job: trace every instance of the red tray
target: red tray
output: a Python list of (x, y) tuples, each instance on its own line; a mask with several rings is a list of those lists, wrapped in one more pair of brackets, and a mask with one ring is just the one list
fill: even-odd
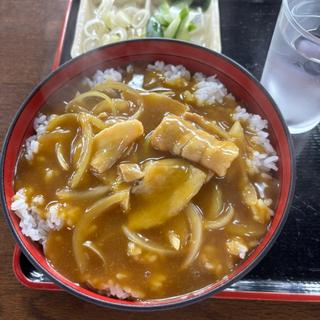
[[(212, 297), (214, 298), (225, 299), (254, 300), (284, 301), (307, 302), (320, 302), (320, 281), (311, 282), (282, 280), (280, 281), (270, 279), (262, 281), (258, 279), (256, 280), (245, 279), (236, 283), (227, 289)], [(16, 244), (13, 254), (13, 270), (16, 277), (20, 283), (26, 287), (39, 290), (56, 291), (61, 291), (62, 289), (52, 282), (30, 264), (24, 256)], [(66, 39), (67, 30), (72, 8), (75, 3), (73, 0), (68, 0), (64, 19), (52, 67), (52, 71), (60, 65), (62, 61), (63, 50)], [(27, 271), (24, 269), (32, 269)]]
[[(301, 302), (320, 302), (320, 295), (309, 294), (301, 293), (301, 294), (285, 292), (251, 291), (243, 291), (231, 288), (223, 291), (211, 297), (213, 298), (224, 299), (251, 300), (276, 301)], [(16, 245), (14, 250), (13, 257), (13, 270), (16, 277), (21, 284), (28, 288), (39, 290), (54, 291), (62, 291), (62, 289), (52, 282), (48, 280), (33, 280), (27, 277), (23, 271), (21, 267), (21, 257), (22, 253), (19, 247)]]

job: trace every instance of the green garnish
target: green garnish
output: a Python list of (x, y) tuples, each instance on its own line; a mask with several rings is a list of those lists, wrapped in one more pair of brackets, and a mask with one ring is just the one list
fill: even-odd
[(187, 28), (188, 32), (191, 32), (197, 29), (197, 25), (191, 22), (191, 24), (190, 22)]
[(178, 30), (179, 26), (181, 22), (181, 18), (180, 15), (177, 15), (172, 21), (169, 25), (164, 31), (164, 36), (167, 38), (175, 38), (175, 36)]
[(190, 0), (186, 1), (179, 0), (174, 1), (171, 0), (170, 3), (175, 3), (170, 6), (167, 1), (162, 2), (158, 9), (154, 14), (154, 16), (150, 18), (147, 27), (147, 36), (152, 37), (159, 37), (174, 38), (184, 40), (190, 40), (190, 33), (198, 28), (197, 24), (194, 21), (194, 13), (190, 13), (189, 5), (195, 1)]
[(153, 17), (150, 17), (149, 21), (148, 21), (146, 29), (146, 33), (147, 37), (163, 37), (163, 31), (162, 26), (158, 20)]

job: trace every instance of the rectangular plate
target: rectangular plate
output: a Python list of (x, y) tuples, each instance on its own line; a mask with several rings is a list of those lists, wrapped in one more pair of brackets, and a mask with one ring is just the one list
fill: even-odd
[[(73, 58), (79, 55), (83, 50), (83, 44), (85, 39), (84, 28), (87, 22), (92, 19), (97, 8), (98, 7), (94, 4), (98, 1), (88, 0), (81, 0), (79, 5), (76, 22), (74, 29), (74, 38), (72, 44), (71, 51), (71, 55)], [(209, 38), (208, 48), (212, 49), (219, 52), (221, 51), (220, 29), (219, 14), (218, 0), (211, 0), (209, 8), (205, 11), (204, 15), (205, 25), (205, 29), (207, 30), (211, 29), (211, 32), (206, 31), (206, 34)], [(153, 14), (155, 9), (159, 6), (159, 1), (154, 5), (153, 1), (149, 0), (150, 2), (150, 10)], [(140, 8), (144, 8), (147, 4), (147, 1), (145, 0)]]
[[(320, 125), (313, 130), (305, 134), (294, 136), (297, 166), (297, 178), (296, 191), (288, 220), (278, 240), (268, 254), (252, 272), (226, 290), (214, 296), (216, 298), (255, 300), (272, 300), (320, 302), (320, 222), (320, 203), (319, 199), (320, 191)], [(253, 0), (240, 4), (238, 0), (229, 0), (220, 2), (221, 19), (222, 43), (223, 52), (243, 65), (256, 76), (260, 76), (263, 66), (271, 37), (281, 0), (264, 0), (260, 2)], [(16, 276), (21, 283), (29, 288), (47, 290), (61, 290), (42, 273), (38, 271), (16, 247), (13, 256), (13, 269)], [(53, 69), (71, 58), (70, 54), (79, 5), (79, 0), (69, 0), (67, 7), (65, 18), (53, 65)], [(257, 15), (258, 19), (248, 19), (248, 15)], [(247, 49), (248, 43), (254, 43), (252, 50)], [(237, 25), (233, 24), (235, 14), (237, 18)], [(266, 28), (259, 28), (262, 24)]]

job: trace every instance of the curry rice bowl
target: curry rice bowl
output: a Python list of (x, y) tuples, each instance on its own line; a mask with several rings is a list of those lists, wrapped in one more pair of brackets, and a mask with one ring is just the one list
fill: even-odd
[[(78, 169), (73, 157), (82, 160), (81, 149), (86, 142), (84, 137), (80, 138), (79, 132), (90, 131), (94, 138), (116, 126), (127, 124), (137, 129), (142, 122), (143, 126), (141, 134), (124, 149), (122, 154), (105, 168), (105, 162), (88, 160), (94, 170), (86, 196), (91, 197), (94, 192), (99, 200), (102, 195), (121, 193), (120, 207), (129, 214), (142, 204), (149, 205), (145, 195), (149, 180), (158, 187), (159, 179), (154, 179), (153, 174), (171, 172), (166, 181), (173, 183), (169, 177), (174, 174), (183, 184), (186, 178), (198, 176), (199, 188), (190, 192), (181, 206), (175, 209), (170, 217), (163, 217), (158, 222), (145, 220), (141, 227), (139, 212), (125, 226), (124, 221), (116, 222), (122, 225), (119, 232), (127, 239), (125, 254), (139, 272), (144, 271), (145, 282), (151, 289), (146, 292), (132, 280), (128, 270), (120, 264), (124, 270), (112, 273), (112, 278), (101, 281), (101, 277), (83, 276), (90, 268), (106, 264), (106, 258), (102, 252), (102, 235), (98, 232), (99, 241), (93, 237), (81, 243), (88, 251), (76, 258), (76, 276), (67, 268), (62, 267), (58, 255), (51, 247), (57, 244), (60, 235), (75, 245), (76, 236), (67, 234), (66, 228), (77, 229), (80, 224), (78, 213), (71, 213), (69, 200), (76, 188), (59, 186), (56, 192), (58, 198), (47, 199), (44, 194), (35, 194), (19, 182), (22, 187), (16, 190), (11, 207), (20, 219), (22, 233), (43, 245), (53, 266), (80, 282), (83, 277), (86, 286), (100, 293), (124, 299), (140, 299), (164, 297), (182, 293), (195, 288), (192, 284), (184, 288), (171, 288), (166, 284), (168, 275), (155, 267), (153, 260), (159, 263), (176, 255), (182, 255), (175, 262), (181, 264), (183, 272), (190, 272), (196, 280), (199, 272), (206, 273), (201, 283), (205, 285), (209, 279), (219, 279), (240, 263), (259, 242), (265, 231), (273, 213), (273, 207), (276, 197), (272, 199), (261, 186), (273, 180), (272, 172), (277, 171), (278, 157), (269, 140), (268, 123), (258, 115), (248, 113), (244, 107), (239, 105), (215, 75), (207, 76), (201, 73), (191, 74), (184, 66), (167, 64), (161, 61), (148, 65), (142, 71), (134, 65), (129, 65), (124, 69), (113, 69), (99, 70), (90, 78), (84, 79), (82, 85), (94, 95), (91, 112), (80, 94), (67, 104), (65, 114), (76, 115), (82, 119), (81, 126), (75, 130), (77, 134), (72, 142), (76, 151), (68, 159), (66, 146), (62, 143), (54, 142), (58, 165), (64, 175), (74, 165), (75, 171), (68, 179), (72, 180)], [(195, 160), (187, 148), (188, 142), (179, 150), (169, 144), (170, 137), (166, 136), (167, 128), (174, 130), (174, 126), (181, 128), (195, 139), (199, 136), (211, 142), (208, 132), (218, 137), (212, 143), (226, 142), (232, 156), (224, 168), (213, 166), (200, 157)], [(37, 161), (47, 135), (53, 132), (48, 126), (64, 115), (52, 114), (39, 114), (34, 121), (35, 134), (27, 139), (22, 149), (24, 168)], [(232, 168), (233, 162), (239, 161), (239, 153), (244, 152), (241, 166), (245, 168), (246, 193), (251, 200), (242, 199), (242, 204), (234, 204), (231, 198), (221, 199), (227, 196), (220, 182)], [(160, 98), (169, 104), (179, 100), (169, 111), (165, 111), (152, 127), (148, 128), (149, 122), (143, 119), (150, 99)], [(225, 226), (228, 234), (223, 245), (218, 243), (217, 253), (208, 239), (209, 233), (218, 234)], [(210, 183), (213, 187), (212, 196), (216, 201), (224, 204), (217, 208), (198, 191), (202, 188), (207, 191)], [(242, 212), (238, 218), (244, 223), (236, 224), (237, 211), (241, 205), (253, 214), (253, 220), (249, 222)], [(106, 189), (108, 177), (105, 173), (109, 171), (118, 182)], [(111, 99), (116, 110), (96, 99)], [(219, 109), (217, 121), (205, 115)], [(46, 171), (47, 182), (56, 173), (50, 169)], [(231, 111), (222, 120), (224, 104)], [(61, 133), (67, 137), (69, 128), (61, 126)], [(162, 227), (160, 234), (153, 234), (151, 229)], [(242, 226), (251, 224), (257, 226), (257, 231)], [(117, 92), (123, 90), (119, 83), (126, 83), (125, 94)], [(257, 235), (248, 237), (240, 235), (242, 231)], [(86, 128), (85, 122), (94, 121), (91, 129)], [(128, 201), (126, 191), (134, 203), (127, 205), (124, 201)], [(89, 254), (93, 261), (91, 266), (84, 256)], [(162, 234), (166, 234), (167, 246), (160, 245), (164, 240)], [(257, 175), (262, 182), (249, 182)], [(197, 241), (196, 236), (200, 237), (197, 249), (191, 243)], [(139, 107), (140, 99), (145, 103), (144, 108)], [(206, 210), (218, 212), (209, 216)], [(92, 111), (100, 108), (102, 112), (96, 114)], [(97, 141), (93, 150), (103, 142)], [(240, 144), (241, 136), (247, 144)], [(198, 231), (200, 223), (205, 231)], [(85, 209), (90, 212), (95, 204)], [(150, 153), (147, 158), (143, 156), (143, 152)], [(120, 257), (114, 256), (115, 261), (120, 261)], [(150, 231), (144, 224), (150, 223)], [(97, 126), (103, 126), (107, 127), (97, 130)], [(92, 113), (97, 119), (92, 120)]]

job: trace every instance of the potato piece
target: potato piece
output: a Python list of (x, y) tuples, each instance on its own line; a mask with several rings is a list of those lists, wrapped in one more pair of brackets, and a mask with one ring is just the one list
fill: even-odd
[(128, 215), (128, 225), (131, 230), (139, 230), (151, 228), (162, 224), (179, 213), (190, 201), (198, 192), (206, 180), (206, 173), (183, 160), (177, 159), (166, 159), (153, 162), (146, 167), (144, 178), (139, 186), (135, 190), (135, 194), (132, 195), (131, 210)]
[(131, 144), (144, 134), (144, 129), (141, 122), (137, 120), (130, 120), (118, 123), (117, 123), (110, 127), (103, 130), (93, 137), (93, 143), (94, 153), (90, 164), (93, 169), (99, 173), (102, 173), (112, 167), (116, 161), (120, 159), (123, 154)]

